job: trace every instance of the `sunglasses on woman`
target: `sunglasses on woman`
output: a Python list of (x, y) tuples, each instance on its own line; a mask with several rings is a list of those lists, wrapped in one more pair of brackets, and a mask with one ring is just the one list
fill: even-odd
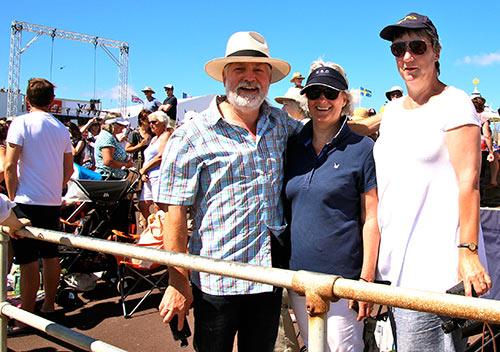
[(153, 125), (155, 125), (160, 121), (156, 120), (152, 120), (148, 122), (150, 123), (148, 124)]
[(315, 100), (319, 98), (323, 92), (324, 97), (329, 100), (334, 100), (338, 98), (340, 92), (341, 91), (330, 88), (325, 88), (323, 89), (319, 87), (314, 87), (305, 91), (305, 94), (307, 98), (311, 100)]
[(413, 41), (406, 42), (402, 41), (398, 42), (394, 42), (390, 47), (392, 54), (396, 57), (402, 57), (408, 49), (412, 54), (417, 55), (422, 55), (426, 52), (427, 48), (427, 43), (422, 40), (411, 40)]

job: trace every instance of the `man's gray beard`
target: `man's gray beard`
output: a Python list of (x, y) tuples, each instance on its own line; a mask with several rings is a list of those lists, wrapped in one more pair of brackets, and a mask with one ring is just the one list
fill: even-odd
[(226, 93), (227, 99), (230, 104), (237, 109), (245, 112), (249, 112), (254, 111), (259, 109), (265, 99), (265, 93), (260, 88), (258, 96), (245, 97), (237, 94), (237, 88), (234, 90), (229, 90), (226, 86)]

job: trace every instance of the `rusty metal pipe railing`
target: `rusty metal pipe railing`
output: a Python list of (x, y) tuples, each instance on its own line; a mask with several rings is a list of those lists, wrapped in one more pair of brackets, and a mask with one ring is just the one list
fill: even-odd
[[(468, 319), (500, 324), (500, 302), (486, 299), (467, 297), (401, 288), (352, 280), (344, 279), (336, 276), (316, 273), (278, 269), (208, 258), (181, 253), (177, 253), (86, 237), (31, 227), (16, 232), (22, 236), (107, 253), (147, 260), (166, 265), (183, 267), (188, 269), (259, 282), (291, 289), (306, 296), (306, 303), (313, 318), (325, 317), (329, 307), (329, 302), (341, 298), (365, 301), (397, 307)], [(320, 345), (326, 343), (319, 333), (320, 336), (316, 342)], [(326, 327), (324, 319), (320, 319), (320, 330)], [(309, 351), (323, 351), (325, 346), (313, 350), (310, 345)], [(319, 320), (311, 319), (314, 323)]]
[(61, 325), (52, 322), (36, 315), (13, 306), (6, 302), (2, 302), (0, 305), (0, 311), (2, 314), (13, 318), (47, 333), (52, 336), (56, 337), (61, 340), (68, 342), (82, 349), (97, 352), (126, 352), (124, 350), (87, 336), (74, 331)]

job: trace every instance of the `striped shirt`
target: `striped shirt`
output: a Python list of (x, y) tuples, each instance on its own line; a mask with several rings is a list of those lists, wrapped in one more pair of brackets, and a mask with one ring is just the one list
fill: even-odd
[[(285, 229), (282, 204), (280, 199), (283, 177), (283, 157), (288, 137), (298, 132), (302, 127), (301, 123), (289, 117), (282, 111), (264, 104), (261, 109), (255, 138), (245, 129), (224, 120), (218, 109), (220, 97), (214, 99), (208, 109), (179, 127), (170, 138), (162, 159), (160, 179), (159, 202), (174, 205), (191, 206), (194, 214), (195, 228), (189, 243), (189, 253), (202, 256), (269, 267), (271, 263), (270, 233), (278, 235)], [(272, 290), (272, 286), (200, 272), (192, 272), (192, 282), (204, 292), (213, 295), (231, 295), (268, 292)]]

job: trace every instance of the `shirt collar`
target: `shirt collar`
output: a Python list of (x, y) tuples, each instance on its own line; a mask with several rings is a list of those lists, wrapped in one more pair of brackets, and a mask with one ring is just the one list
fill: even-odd
[[(351, 131), (348, 125), (346, 116), (341, 116), (342, 124), (340, 129), (330, 142), (326, 144), (326, 147), (330, 148), (336, 145), (346, 137)], [(304, 127), (299, 134), (297, 141), (305, 145), (310, 145), (312, 142), (313, 127), (313, 123), (311, 119)]]
[[(224, 119), (219, 109), (219, 104), (223, 102), (227, 99), (225, 95), (217, 95), (212, 101), (209, 106), (209, 111), (211, 112), (209, 115), (209, 123), (214, 126), (219, 120)], [(260, 109), (259, 116), (259, 120), (266, 116), (266, 118), (270, 115), (272, 110), (268, 103), (264, 101)]]

